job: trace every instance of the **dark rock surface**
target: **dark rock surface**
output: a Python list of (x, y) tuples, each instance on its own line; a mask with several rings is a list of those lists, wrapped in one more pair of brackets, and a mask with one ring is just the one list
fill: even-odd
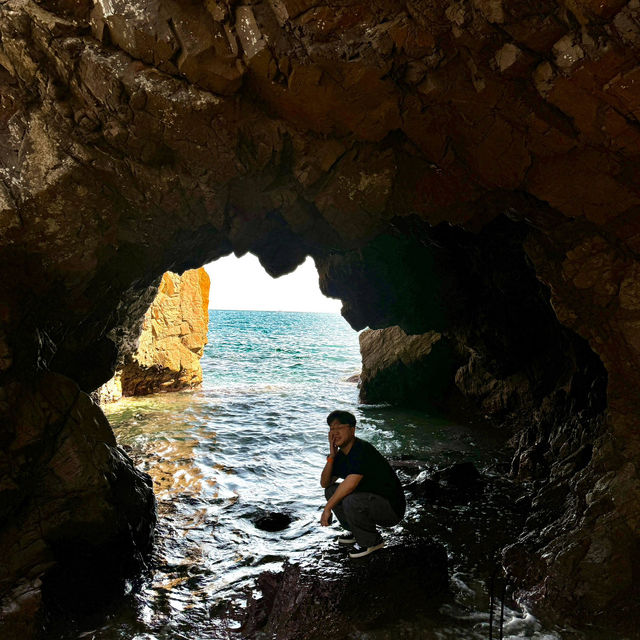
[(511, 426), (518, 446), (512, 473), (537, 483), (529, 532), (519, 543), (526, 566), (517, 568), (519, 597), (581, 621), (635, 592), (640, 564), (638, 550), (640, 370), (639, 78), (640, 12), (634, 0), (406, 2), (347, 2), (337, 6), (257, 1), (249, 5), (163, 1), (0, 0), (0, 506), (0, 539), (11, 560), (0, 581), (0, 598), (32, 618), (49, 570), (49, 541), (14, 547), (20, 527), (46, 516), (62, 549), (86, 528), (82, 496), (95, 496), (96, 537), (120, 551), (118, 531), (148, 531), (150, 496), (113, 445), (90, 447), (100, 412), (84, 411), (69, 445), (73, 459), (93, 470), (92, 455), (104, 449), (129, 486), (126, 503), (92, 472), (58, 500), (42, 501), (61, 486), (51, 466), (51, 398), (65, 396), (68, 380), (89, 393), (110, 377), (119, 358), (133, 349), (145, 312), (165, 271), (181, 272), (230, 253), (254, 252), (271, 276), (287, 273), (311, 254), (317, 262), (323, 292), (343, 299), (343, 314), (355, 328), (399, 326), (408, 333), (444, 332), (466, 358), (455, 378), (471, 405)]
[(470, 489), (476, 486), (481, 480), (481, 476), (475, 465), (471, 462), (466, 462), (462, 463), (457, 463), (434, 473), (432, 479), (458, 489)]
[(293, 520), (292, 514), (281, 512), (270, 512), (266, 513), (258, 513), (252, 520), (257, 528), (266, 531), (273, 532), (280, 531), (288, 527)]
[(400, 466), (395, 462), (393, 466), (396, 470), (400, 470), (401, 479), (406, 479), (404, 485), (406, 490), (414, 497), (424, 504), (431, 504), (435, 501), (452, 504), (468, 503), (474, 500), (479, 499), (485, 488), (486, 481), (472, 462), (463, 462), (454, 464), (443, 469), (431, 471), (418, 465), (414, 466)]
[(402, 616), (410, 618), (420, 611), (437, 603), (437, 598), (448, 589), (447, 558), (444, 547), (418, 539), (408, 537), (398, 540), (369, 556), (358, 559), (349, 559), (346, 549), (326, 552), (321, 560), (310, 567), (287, 563), (281, 573), (265, 572), (258, 577), (258, 587), (262, 593), (262, 598), (249, 602), (242, 632), (246, 638), (261, 637), (260, 631), (277, 640), (319, 640), (323, 638), (342, 639), (372, 627), (379, 627)]
[(124, 579), (139, 572), (151, 547), (156, 518), (154, 497), (149, 476), (136, 470), (124, 451), (117, 447), (112, 430), (98, 406), (70, 380), (58, 374), (49, 373), (22, 388), (11, 424), (23, 426), (15, 434), (8, 453), (0, 456), (0, 466), (5, 472), (0, 518), (5, 524), (0, 530), (0, 547), (4, 555), (0, 568), (0, 588), (7, 594), (0, 612), (0, 636), (9, 638), (35, 634), (43, 625), (43, 613), (50, 610), (99, 607), (102, 601), (122, 591)]
[(359, 397), (360, 402), (367, 404), (388, 403), (402, 406), (450, 409), (461, 397), (452, 382), (461, 359), (454, 346), (440, 334), (434, 331), (416, 335), (408, 335), (398, 326), (383, 329), (363, 331), (359, 337), (363, 367)]

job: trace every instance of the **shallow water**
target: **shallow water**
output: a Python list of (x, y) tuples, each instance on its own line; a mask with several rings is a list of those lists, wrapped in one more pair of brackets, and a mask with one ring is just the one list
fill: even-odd
[[(84, 632), (69, 631), (64, 638), (123, 639), (238, 638), (238, 620), (257, 573), (280, 569), (284, 560), (312, 562), (335, 543), (336, 529), (318, 526), (323, 500), (319, 480), (327, 449), (325, 415), (334, 408), (350, 408), (358, 418), (358, 435), (376, 445), (387, 457), (420, 459), (433, 468), (471, 459), (488, 473), (509, 456), (500, 436), (481, 427), (454, 423), (435, 416), (383, 407), (357, 406), (357, 386), (345, 380), (360, 369), (357, 335), (338, 314), (215, 311), (211, 313), (210, 341), (202, 361), (204, 380), (201, 390), (123, 400), (106, 410), (119, 442), (153, 479), (159, 518), (152, 573), (141, 587), (110, 608), (107, 621), (82, 621)], [(498, 497), (508, 495), (513, 488), (496, 476), (494, 493), (485, 495), (475, 505), (424, 509), (411, 502), (405, 520), (390, 536), (405, 530), (432, 537), (447, 544), (451, 561), (451, 595), (431, 613), (358, 635), (363, 639), (412, 638), (429, 639), (488, 638), (489, 605), (485, 580), (492, 570), (491, 556), (503, 538), (507, 540), (517, 526)], [(524, 611), (506, 610), (505, 638), (583, 638), (566, 630), (546, 629)], [(293, 518), (290, 526), (279, 532), (265, 532), (255, 527), (254, 519), (269, 511), (287, 512)]]

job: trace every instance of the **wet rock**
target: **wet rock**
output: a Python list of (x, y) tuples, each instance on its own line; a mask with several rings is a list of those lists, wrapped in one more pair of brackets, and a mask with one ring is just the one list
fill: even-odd
[[(432, 503), (436, 501), (440, 503), (459, 504), (467, 503), (478, 498), (478, 493), (484, 489), (485, 482), (473, 463), (465, 462), (452, 465), (444, 469), (433, 472), (423, 469), (416, 474), (410, 475), (404, 486), (414, 497), (426, 503)], [(399, 468), (402, 476), (402, 468), (394, 465), (394, 468)]]
[(405, 459), (391, 459), (389, 462), (393, 469), (398, 470), (410, 476), (414, 476), (425, 470), (427, 467), (427, 463), (423, 461), (417, 460), (409, 457)]
[(134, 468), (132, 461), (116, 443), (108, 422), (99, 407), (68, 378), (50, 373), (33, 380), (29, 395), (15, 389), (14, 418), (22, 427), (20, 431), (7, 434), (11, 439), (12, 460), (0, 455), (0, 467), (10, 470), (2, 490), (0, 546), (7, 555), (0, 569), (0, 637), (17, 637), (16, 630), (34, 625), (29, 620), (44, 621), (44, 611), (54, 610), (70, 615), (79, 609), (94, 610), (109, 598), (123, 593), (125, 580), (143, 569), (152, 544), (156, 515), (150, 477)]
[(408, 335), (399, 327), (390, 327), (385, 329), (363, 331), (359, 336), (363, 368), (360, 380), (360, 402), (370, 404), (385, 402), (401, 406), (436, 407), (446, 406), (451, 400), (447, 397), (456, 391), (453, 380), (459, 358), (451, 344), (439, 333), (433, 332), (417, 335)]
[(293, 520), (291, 514), (284, 512), (270, 512), (266, 513), (262, 513), (252, 518), (253, 522), (257, 528), (265, 531), (272, 532), (280, 531), (288, 527)]
[(263, 632), (278, 640), (314, 640), (322, 638), (345, 638), (371, 627), (384, 625), (385, 621), (396, 620), (400, 616), (411, 617), (437, 602), (438, 596), (446, 591), (448, 583), (446, 551), (443, 547), (418, 539), (407, 538), (396, 542), (365, 558), (353, 560), (344, 552), (325, 553), (313, 567), (286, 563), (281, 573), (265, 572), (258, 579), (258, 587), (262, 592), (262, 599), (249, 601), (243, 631), (244, 637), (260, 637)]
[(438, 482), (443, 483), (458, 489), (474, 489), (481, 480), (481, 475), (472, 462), (465, 462), (463, 463), (457, 463), (438, 471), (433, 474), (433, 479)]

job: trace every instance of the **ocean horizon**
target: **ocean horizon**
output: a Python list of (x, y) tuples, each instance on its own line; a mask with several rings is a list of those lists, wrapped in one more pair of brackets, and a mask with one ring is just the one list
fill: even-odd
[(256, 312), (265, 312), (288, 313), (311, 313), (335, 315), (342, 317), (340, 311), (329, 311), (307, 310), (279, 309), (247, 309), (229, 308), (209, 307), (207, 311), (223, 311)]

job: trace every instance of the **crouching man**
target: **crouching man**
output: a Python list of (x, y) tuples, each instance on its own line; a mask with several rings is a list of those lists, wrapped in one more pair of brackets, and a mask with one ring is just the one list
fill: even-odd
[[(320, 484), (324, 488), (327, 501), (321, 517), (321, 526), (329, 526), (332, 511), (346, 531), (338, 540), (339, 544), (350, 545), (356, 543), (349, 555), (353, 558), (365, 556), (383, 547), (384, 543), (376, 527), (390, 527), (396, 525), (404, 516), (406, 505), (402, 487), (394, 471), (384, 457), (370, 443), (355, 437), (356, 420), (354, 415), (345, 411), (332, 411), (327, 418), (329, 429), (329, 454), (321, 476)], [(337, 483), (337, 478), (342, 478), (343, 482)]]

